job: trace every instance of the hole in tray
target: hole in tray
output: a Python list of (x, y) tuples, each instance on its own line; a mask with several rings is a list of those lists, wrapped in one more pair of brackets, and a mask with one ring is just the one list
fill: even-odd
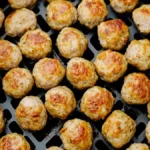
[(40, 12), (38, 11), (40, 11), (38, 7), (34, 7), (33, 11), (35, 12), (33, 13), (37, 13), (36, 14)]
[(120, 14), (116, 13), (118, 18), (122, 18), (120, 19), (123, 20), (127, 26), (132, 26), (132, 22), (130, 21), (128, 17), (130, 15), (128, 14)]
[[(3, 90), (1, 88), (0, 91), (0, 103), (4, 103), (6, 100), (6, 96)], [(2, 86), (1, 85), (1, 87), (2, 87)]]
[(132, 139), (131, 141), (121, 148), (121, 150), (127, 150), (127, 147), (128, 149), (130, 145), (134, 143), (134, 141)]
[(129, 115), (132, 119), (136, 120), (137, 118), (138, 113), (134, 110), (126, 105), (125, 104), (124, 109), (125, 113)]
[(94, 55), (92, 51), (88, 48), (87, 49), (84, 53), (83, 58), (84, 58), (90, 61), (94, 58)]
[(10, 42), (14, 43), (15, 44), (16, 44), (14, 38), (15, 37), (6, 36), (4, 39), (9, 41)]
[(59, 136), (55, 135), (46, 145), (47, 149), (48, 148), (52, 146), (59, 146), (57, 147), (61, 146), (62, 143)]
[(121, 100), (120, 100), (116, 102), (113, 108), (113, 110), (119, 110), (120, 108), (120, 111), (123, 107), (123, 104)]
[(9, 124), (9, 129), (10, 127), (11, 132), (17, 132), (19, 134), (23, 134), (23, 132), (21, 128), (20, 129), (19, 125), (14, 121)]
[(100, 120), (94, 123), (96, 127), (99, 131), (100, 133), (101, 131), (101, 129), (104, 122), (103, 120)]
[(0, 3), (1, 7), (0, 5), (1, 8), (5, 8), (8, 4), (8, 1), (6, 0), (1, 0), (1, 5)]
[(28, 94), (29, 95), (37, 96), (42, 90), (42, 89), (37, 88), (35, 84), (32, 89)]
[(134, 36), (135, 39), (138, 40), (143, 39), (143, 38), (140, 33), (135, 33)]
[(135, 136), (137, 137), (144, 131), (146, 126), (144, 126), (146, 125), (142, 122), (138, 124), (136, 128), (136, 131)]
[(7, 109), (5, 109), (4, 112), (4, 118), (7, 118), (5, 119), (9, 120), (13, 117), (12, 116), (9, 110)]
[(57, 119), (48, 119), (47, 123), (45, 127), (45, 128), (40, 131), (34, 132), (32, 133), (35, 138), (40, 142), (48, 135), (52, 128), (56, 126), (58, 124), (59, 120)]
[(14, 97), (11, 101), (11, 103), (14, 109), (16, 109), (19, 104), (20, 100), (21, 99), (14, 99)]
[(8, 7), (5, 11), (5, 16), (7, 16), (14, 10), (10, 7)]
[(44, 1), (44, 6), (47, 7), (49, 3), (47, 2), (49, 1)]
[(25, 136), (26, 140), (29, 142), (31, 149), (31, 150), (35, 150), (35, 146), (31, 140), (28, 136)]
[(50, 28), (46, 22), (40, 14), (39, 16), (38, 14), (37, 19), (38, 24), (43, 31), (47, 32), (51, 29)]
[(111, 4), (110, 3), (110, 1), (108, 0), (104, 0), (107, 5)]
[(98, 39), (98, 35), (96, 34), (94, 34), (91, 39), (90, 41), (92, 45), (93, 45), (95, 49), (99, 51), (99, 50), (103, 49), (102, 48)]
[(90, 28), (89, 30), (86, 26), (80, 24), (80, 25), (79, 29), (85, 34), (89, 34), (91, 32)]
[(3, 29), (4, 28), (0, 29), (0, 37), (4, 35), (5, 34), (5, 30)]
[(105, 150), (109, 150), (109, 149), (106, 145), (102, 140), (98, 140), (95, 145), (98, 150), (102, 150), (101, 149)]

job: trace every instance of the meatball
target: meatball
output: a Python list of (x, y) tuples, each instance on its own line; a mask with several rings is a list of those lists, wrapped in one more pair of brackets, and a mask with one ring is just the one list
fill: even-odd
[(19, 99), (25, 96), (32, 88), (34, 84), (34, 81), (32, 75), (29, 71), (29, 70), (22, 68), (14, 68), (7, 72), (2, 81), (3, 89), (8, 95), (13, 97), (17, 99)]
[(98, 121), (96, 120), (104, 119), (105, 119), (105, 118), (111, 111), (114, 104), (115, 99), (111, 93), (106, 89), (98, 86), (95, 86), (91, 88), (86, 91), (83, 96), (81, 100), (81, 104), (80, 106), (81, 112), (82, 112), (86, 115), (93, 120)]
[(40, 97), (32, 96), (27, 96), (25, 97), (20, 101), (19, 105), (16, 109), (16, 117), (20, 126), (25, 130), (39, 131), (40, 130), (44, 128), (46, 124), (47, 120), (47, 113), (43, 103), (42, 102), (39, 98)]
[(22, 37), (20, 40), (19, 44), (18, 44), (23, 54), (24, 55), (28, 58), (33, 60), (37, 60), (45, 57), (52, 51), (52, 43), (51, 39), (48, 34), (43, 31), (39, 29), (38, 29), (31, 31), (27, 31)]
[(149, 150), (149, 148), (147, 144), (141, 143), (133, 143), (135, 144), (131, 144), (130, 147), (125, 150)]
[(150, 121), (149, 121), (146, 126), (146, 138), (149, 144), (150, 144)]
[(132, 73), (125, 77), (125, 78), (123, 86), (121, 90), (121, 94), (122, 98), (126, 103), (131, 104), (145, 104), (149, 102), (150, 98), (150, 81), (146, 75), (142, 73)]
[(80, 31), (74, 28), (70, 27), (66, 27), (63, 29), (62, 30), (58, 36), (57, 41), (57, 46), (62, 56), (68, 59), (75, 57), (81, 57), (87, 48), (88, 42), (88, 41), (85, 35)]
[(0, 150), (31, 150), (30, 146), (29, 144), (23, 136), (19, 134), (15, 133), (10, 133), (12, 134), (8, 134), (4, 136), (0, 139)]
[(135, 24), (140, 32), (144, 34), (150, 34), (150, 4), (148, 5), (143, 5), (140, 7), (134, 10), (132, 14), (133, 19)]
[(142, 71), (150, 69), (150, 42), (148, 39), (145, 39), (141, 40), (135, 40), (131, 41), (131, 42), (128, 47), (126, 51), (125, 56), (129, 64), (133, 65), (134, 66), (140, 70), (142, 70)]
[(110, 4), (114, 10), (118, 13), (120, 13), (131, 12), (135, 7), (138, 3), (138, 0), (110, 0)]
[(66, 76), (68, 80), (72, 85), (78, 89), (86, 89), (86, 88), (94, 86), (95, 82), (96, 83), (98, 79), (98, 77), (95, 71), (94, 65), (89, 61), (83, 58), (76, 57), (74, 58), (73, 58), (68, 62), (67, 67)]
[(30, 30), (34, 30), (36, 27), (37, 22), (35, 13), (32, 11), (25, 8), (24, 8), (17, 10), (8, 15), (8, 16), (5, 21), (5, 28), (6, 34), (12, 37), (19, 36), (23, 35), (26, 31)]
[(105, 50), (107, 51), (102, 51), (98, 54), (94, 63), (96, 70), (101, 78), (103, 80), (109, 82), (114, 82), (118, 80), (121, 76), (123, 76), (127, 69), (128, 64), (125, 57), (123, 56), (125, 55), (120, 54), (120, 53), (109, 50)]
[(0, 40), (0, 69), (8, 70), (13, 68), (18, 67), (22, 59), (22, 55), (20, 49), (14, 44), (6, 40)]
[(55, 87), (51, 89), (46, 93), (45, 98), (46, 99), (45, 106), (46, 108), (50, 114), (51, 115), (55, 118), (66, 119), (71, 112), (75, 109), (76, 105), (76, 100), (73, 93), (70, 89), (65, 86), (57, 86), (59, 87)]
[(64, 150), (62, 148), (55, 146), (53, 146), (47, 149), (48, 150)]
[(114, 110), (111, 115), (107, 118), (102, 127), (102, 133), (105, 139), (109, 142), (110, 142), (112, 146), (116, 148), (120, 148), (122, 147), (129, 142), (134, 135), (136, 130), (136, 125), (135, 121), (126, 114), (120, 110)]
[(100, 25), (98, 27), (98, 35), (100, 43), (104, 48), (110, 49), (118, 51), (122, 49), (126, 44), (128, 40), (129, 36), (129, 31), (128, 27), (122, 20), (118, 19), (113, 19), (115, 20), (111, 20), (104, 22), (100, 23)]
[(60, 131), (60, 136), (62, 141), (64, 145), (64, 148), (67, 150), (90, 150), (90, 149), (92, 145), (93, 135), (92, 131), (93, 132), (90, 124), (89, 123), (79, 119), (72, 119), (74, 120), (70, 120), (65, 123), (63, 127)]
[(0, 108), (0, 133), (3, 131), (5, 124), (3, 111), (1, 107)]
[(5, 19), (5, 16), (2, 9), (0, 9), (0, 29), (2, 27), (4, 19)]
[(84, 25), (90, 29), (92, 29), (96, 26), (99, 25), (100, 22), (104, 21), (104, 20), (108, 15), (108, 11), (106, 5), (103, 0), (82, 0), (78, 7), (78, 13), (79, 17), (78, 19), (80, 23)]
[(60, 30), (65, 27), (70, 26), (76, 22), (77, 20), (77, 11), (76, 9), (71, 2), (67, 1), (57, 0), (58, 1), (53, 1), (48, 5), (47, 10), (47, 22), (52, 29), (56, 30)]
[(9, 3), (12, 8), (17, 9), (25, 8), (25, 7), (29, 8), (33, 8), (37, 0), (8, 0)]
[(37, 87), (40, 88), (47, 90), (53, 87), (58, 85), (64, 77), (65, 75), (65, 69), (61, 64), (59, 60), (55, 59), (48, 58), (44, 58), (40, 60), (35, 64), (35, 65), (33, 69), (33, 74), (35, 81)]

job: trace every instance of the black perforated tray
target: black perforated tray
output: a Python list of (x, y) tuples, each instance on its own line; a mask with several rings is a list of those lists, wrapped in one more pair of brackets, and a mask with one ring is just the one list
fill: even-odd
[[(15, 132), (24, 135), (29, 142), (32, 150), (44, 150), (49, 147), (53, 145), (64, 147), (62, 143), (59, 136), (59, 129), (61, 128), (65, 121), (60, 121), (62, 120), (52, 118), (50, 115), (46, 126), (42, 131), (32, 133), (22, 130), (18, 125), (15, 116), (15, 110), (19, 103), (19, 101), (12, 98), (6, 95), (2, 89), (2, 79), (6, 72), (4, 71), (0, 71), (0, 104), (4, 110), (4, 114), (6, 122), (6, 127), (4, 131), (0, 137), (8, 133)], [(124, 111), (129, 115), (136, 121), (137, 125), (137, 130), (135, 135), (131, 142), (126, 145), (122, 150), (126, 149), (131, 143), (136, 142), (143, 142), (147, 143), (145, 136), (145, 128), (148, 121), (147, 114), (147, 110), (146, 105), (140, 106), (131, 106), (124, 104), (121, 98), (120, 93), (121, 88), (123, 83), (123, 76), (120, 80), (112, 84), (109, 84), (99, 79), (97, 85), (104, 87), (111, 91), (116, 99), (116, 102), (114, 106), (113, 110), (120, 109)], [(77, 107), (75, 111), (71, 114), (67, 120), (74, 118), (80, 118), (90, 122), (93, 128), (93, 132), (94, 136), (93, 143), (91, 150), (99, 150), (97, 149), (106, 150), (115, 150), (103, 137), (101, 133), (101, 128), (104, 121), (93, 122), (80, 112), (79, 109), (80, 99), (85, 91), (79, 91), (73, 88), (65, 78), (61, 83), (61, 85), (66, 85), (73, 90), (77, 100)], [(55, 44), (56, 39), (59, 32), (51, 30), (47, 24), (45, 20), (46, 16), (46, 7), (49, 3), (39, 0), (34, 10), (37, 16), (38, 24), (37, 26), (49, 34), (52, 39), (53, 43), (53, 53), (48, 57), (53, 57), (58, 58), (65, 67), (68, 61), (61, 57), (59, 53)], [(91, 61), (93, 61), (102, 48), (99, 44), (97, 33), (97, 29), (90, 30), (82, 26), (77, 22), (73, 27), (80, 29), (84, 33), (88, 39), (89, 43), (88, 48), (83, 57)], [(122, 15), (116, 14), (112, 9), (109, 4), (109, 0), (105, 0), (109, 13), (107, 20), (115, 18), (120, 18), (129, 26), (130, 32), (130, 38), (128, 44), (133, 39), (141, 39), (146, 38), (150, 39), (150, 35), (146, 36), (141, 35), (136, 28), (132, 20), (132, 13)], [(45, 91), (34, 87), (32, 91), (27, 95), (34, 95), (39, 96), (44, 103), (44, 97)], [(12, 10), (8, 4), (7, 0), (0, 0), (0, 7), (4, 9), (6, 17)], [(25, 58), (19, 66), (27, 68), (32, 71), (32, 69), (35, 63)], [(12, 38), (6, 35), (3, 28), (0, 32), (0, 38), (5, 39), (17, 44), (19, 38)], [(129, 67), (125, 75), (132, 72), (139, 72), (134, 68), (130, 66)], [(148, 0), (141, 0), (137, 7), (144, 3), (150, 3)], [(80, 1), (78, 0), (71, 0), (76, 7)], [(146, 75), (150, 77), (150, 71), (146, 71)], [(120, 53), (124, 53), (126, 49), (126, 45), (125, 48)]]

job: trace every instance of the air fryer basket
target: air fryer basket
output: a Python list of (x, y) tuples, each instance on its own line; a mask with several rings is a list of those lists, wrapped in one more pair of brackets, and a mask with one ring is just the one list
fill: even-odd
[[(32, 150), (44, 150), (49, 147), (54, 145), (63, 147), (62, 141), (60, 139), (59, 134), (59, 130), (62, 126), (66, 120), (62, 121), (59, 119), (54, 119), (49, 115), (48, 121), (46, 127), (42, 131), (36, 132), (28, 132), (21, 129), (17, 123), (15, 115), (15, 110), (19, 103), (19, 100), (16, 100), (6, 95), (0, 87), (0, 104), (4, 110), (4, 114), (6, 122), (6, 126), (4, 131), (0, 137), (8, 133), (15, 132), (23, 135), (27, 140), (30, 144)], [(137, 129), (136, 133), (134, 137), (122, 150), (127, 148), (131, 143), (136, 142), (143, 142), (147, 143), (147, 140), (145, 138), (145, 128), (148, 121), (147, 114), (147, 110), (146, 105), (140, 106), (130, 106), (124, 103), (121, 98), (120, 92), (123, 82), (124, 76), (118, 81), (114, 83), (109, 84), (99, 79), (97, 85), (104, 87), (111, 91), (116, 99), (116, 102), (114, 106), (113, 110), (119, 109), (122, 110), (129, 115), (136, 121), (137, 125), (136, 129)], [(91, 150), (99, 150), (97, 149), (106, 150), (115, 150), (103, 137), (101, 133), (101, 128), (104, 121), (93, 122), (84, 115), (79, 111), (79, 106), (81, 97), (85, 91), (79, 91), (72, 87), (68, 81), (65, 78), (59, 85), (66, 85), (71, 88), (75, 95), (77, 100), (77, 107), (75, 111), (66, 119), (68, 120), (74, 118), (80, 118), (90, 122), (93, 128), (93, 133), (94, 137), (93, 144)], [(36, 13), (38, 22), (38, 27), (49, 34), (52, 39), (53, 43), (53, 53), (48, 57), (54, 57), (60, 60), (65, 67), (67, 63), (67, 60), (61, 57), (55, 44), (57, 36), (59, 33), (58, 31), (54, 31), (50, 29), (46, 22), (46, 7), (49, 3), (39, 0), (37, 4), (33, 11)], [(88, 48), (83, 57), (88, 60), (93, 61), (102, 48), (99, 43), (97, 35), (97, 29), (90, 30), (83, 26), (81, 26), (78, 21), (73, 27), (80, 29), (84, 33), (88, 39), (89, 43), (88, 44)], [(129, 27), (130, 31), (130, 38), (128, 44), (133, 39), (141, 39), (146, 38), (150, 39), (150, 35), (146, 36), (141, 35), (135, 26), (132, 20), (132, 13), (120, 15), (114, 12), (110, 6), (109, 0), (105, 0), (109, 13), (107, 20), (111, 19), (118, 18), (122, 19)], [(34, 87), (32, 91), (27, 95), (34, 95), (39, 96), (44, 103), (44, 97), (45, 91)], [(12, 10), (8, 4), (7, 0), (0, 0), (0, 7), (4, 9), (6, 17)], [(25, 57), (19, 67), (25, 67), (32, 71), (33, 65), (34, 67), (35, 62), (28, 60)], [(5, 39), (17, 44), (19, 38), (12, 38), (6, 35), (3, 28), (0, 32), (0, 38)], [(132, 72), (139, 72), (134, 68), (130, 66), (129, 67), (125, 75)], [(4, 71), (0, 71), (0, 84), (2, 88), (2, 79), (6, 72)], [(81, 0), (71, 0), (73, 4), (77, 7), (80, 1)], [(137, 7), (144, 3), (148, 3), (148, 0), (141, 0)], [(148, 71), (144, 73), (150, 78), (150, 72)], [(120, 52), (124, 54), (126, 49), (126, 45), (125, 48)]]

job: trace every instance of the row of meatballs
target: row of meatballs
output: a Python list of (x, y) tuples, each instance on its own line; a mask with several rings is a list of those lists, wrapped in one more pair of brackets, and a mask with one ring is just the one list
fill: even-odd
[[(75, 23), (78, 19), (80, 23), (86, 26), (91, 29), (92, 29), (100, 24), (108, 15), (108, 11), (106, 5), (103, 0), (84, 0), (80, 3), (78, 7), (78, 12), (72, 3), (68, 1), (56, 0), (52, 2), (47, 6), (47, 22), (50, 27), (55, 30), (60, 30), (66, 27), (70, 26)], [(36, 16), (33, 11), (30, 10), (25, 8), (21, 8), (13, 12), (6, 18), (5, 23), (5, 28), (6, 34), (13, 37), (22, 35), (23, 34), (28, 30), (32, 30), (36, 28), (37, 21)], [(150, 32), (150, 5), (142, 5), (142, 6), (138, 8), (133, 11), (133, 19), (137, 27), (141, 33), (145, 34), (149, 34)], [(114, 42), (115, 40), (120, 41), (116, 39), (115, 38), (120, 37), (122, 42), (119, 48), (116, 48), (116, 50), (119, 50), (126, 41), (129, 35), (127, 30), (126, 27), (123, 27), (123, 31), (121, 31), (125, 33), (118, 32), (122, 29), (121, 24), (122, 23), (118, 23), (118, 24), (114, 26), (110, 24), (107, 24), (107, 27), (112, 29), (108, 30), (104, 28), (103, 31), (104, 32), (102, 37), (103, 37), (105, 41), (106, 35), (111, 38), (109, 38), (109, 40), (114, 36)], [(120, 0), (111, 0), (110, 2), (114, 9), (118, 12), (122, 10), (124, 8), (123, 12), (130, 11), (134, 9), (138, 2), (138, 0), (130, 1), (125, 0), (118, 1)], [(4, 17), (4, 15), (1, 10), (1, 17), (2, 15), (1, 24), (2, 24)], [(102, 39), (101, 42), (102, 46), (106, 47), (105, 44), (106, 44)], [(116, 27), (118, 31), (116, 35), (111, 33), (115, 31)], [(105, 25), (101, 24), (100, 27)], [(18, 1), (15, 2), (19, 3)], [(109, 36), (110, 34), (112, 37)]]
[[(113, 147), (117, 148), (121, 148), (130, 141), (133, 137), (136, 131), (136, 122), (129, 116), (122, 111), (120, 110), (114, 110), (106, 120), (102, 126), (101, 130), (104, 137)], [(90, 124), (90, 123), (87, 122), (83, 120), (75, 118), (75, 119), (70, 120), (66, 121), (62, 128), (60, 130), (60, 137), (63, 143), (64, 147), (65, 150), (90, 150), (93, 140), (93, 130)], [(31, 149), (29, 144), (23, 136), (16, 133), (11, 133), (13, 134), (8, 134), (4, 136), (0, 139), (0, 150), (10, 150), (14, 149), (29, 150)], [(28, 106), (28, 111), (26, 121), (24, 117), (24, 123), (26, 123), (29, 116), (30, 118), (30, 123), (28, 119), (29, 126), (31, 122), (35, 124), (36, 121), (39, 116), (35, 111), (36, 109), (36, 112), (40, 110), (38, 110), (30, 105), (31, 104), (31, 97), (33, 102), (38, 104), (38, 109), (42, 109), (41, 101), (40, 99), (36, 97), (31, 96), (23, 99), (19, 107), (23, 106), (24, 105)], [(135, 143), (130, 145), (131, 146), (125, 150), (149, 150), (149, 146), (143, 143)], [(150, 141), (150, 122), (149, 122), (146, 127), (146, 137), (149, 143)], [(55, 146), (51, 146), (48, 150), (62, 150), (64, 149)], [(28, 99), (30, 99), (29, 103), (24, 102)], [(1, 112), (1, 117), (0, 119), (3, 120), (2, 115), (2, 109)], [(26, 109), (22, 111), (25, 112)], [(34, 116), (34, 121), (33, 118), (33, 114)], [(42, 115), (43, 111), (41, 111)], [(34, 113), (33, 111), (34, 108)], [(30, 112), (30, 117), (29, 115)]]

